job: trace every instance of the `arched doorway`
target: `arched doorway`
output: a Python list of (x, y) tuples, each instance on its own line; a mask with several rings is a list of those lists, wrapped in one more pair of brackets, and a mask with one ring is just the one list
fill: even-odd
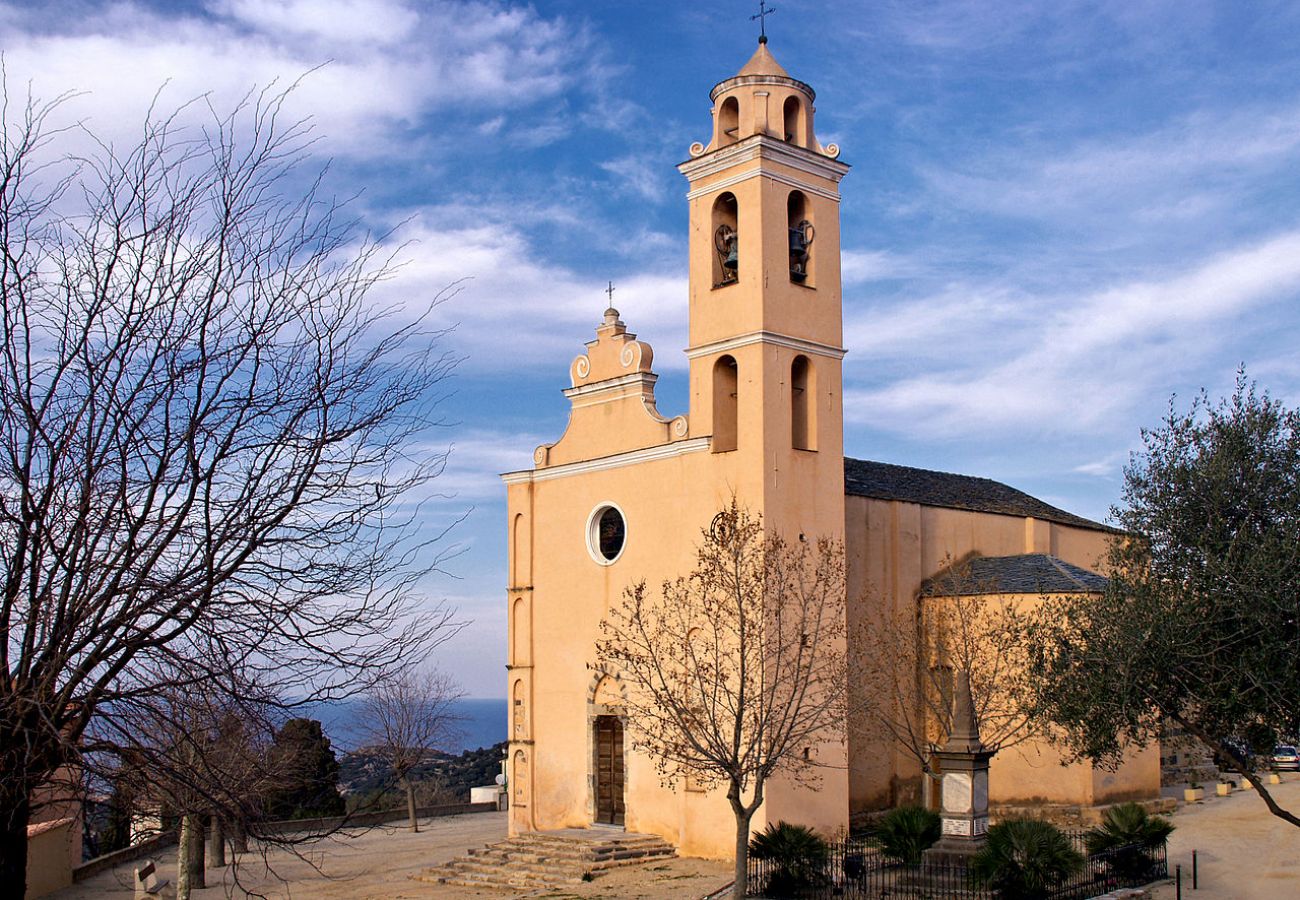
[(624, 825), (624, 731), (621, 717), (613, 715), (597, 715), (594, 720), (595, 770), (595, 822), (620, 826)]

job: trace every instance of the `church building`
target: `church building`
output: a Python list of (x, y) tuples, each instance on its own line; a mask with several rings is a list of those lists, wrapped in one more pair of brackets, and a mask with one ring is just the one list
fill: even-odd
[[(1110, 530), (994, 481), (844, 457), (839, 188), (850, 167), (816, 137), (813, 88), (787, 74), (763, 42), (741, 71), (712, 88), (712, 133), (678, 168), (687, 180), (689, 235), (689, 410), (668, 418), (656, 408), (653, 354), (611, 307), (569, 369), (569, 423), (557, 441), (535, 448), (533, 468), (504, 475), (508, 497), (508, 652), (510, 833), (605, 824), (664, 836), (684, 855), (726, 858), (734, 851), (734, 819), (722, 792), (699, 790), (690, 782), (664, 788), (651, 760), (633, 751), (625, 733), (619, 673), (594, 668), (599, 623), (628, 586), (644, 578), (652, 584), (691, 571), (701, 532), (734, 495), (776, 532), (842, 539), (846, 549), (851, 620), (913, 610), (950, 560), (974, 556), (1007, 594), (1029, 598), (1096, 588)], [(834, 834), (858, 814), (919, 798), (920, 770), (906, 753), (866, 727), (849, 727), (847, 740), (818, 747), (823, 779), (815, 790), (771, 782), (753, 828), (784, 819)], [(993, 759), (989, 796), (994, 805), (1083, 807), (1159, 795), (1159, 749), (1134, 752), (1116, 773), (1063, 762), (1053, 746), (1031, 742), (1001, 752)]]

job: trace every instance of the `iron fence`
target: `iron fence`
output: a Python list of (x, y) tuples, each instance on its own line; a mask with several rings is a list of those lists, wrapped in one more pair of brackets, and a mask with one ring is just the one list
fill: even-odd
[[(851, 839), (830, 844), (825, 860), (749, 860), (748, 896), (780, 900), (831, 900), (835, 898), (892, 898), (896, 900), (999, 900), (996, 890), (978, 885), (966, 867), (926, 861), (913, 867), (886, 856), (868, 839)], [(1078, 873), (1051, 889), (1047, 900), (1083, 900), (1126, 887), (1136, 887), (1168, 877), (1166, 847), (1125, 846), (1095, 854), (1087, 854), (1082, 832), (1069, 833), (1072, 842), (1085, 856), (1085, 865)]]

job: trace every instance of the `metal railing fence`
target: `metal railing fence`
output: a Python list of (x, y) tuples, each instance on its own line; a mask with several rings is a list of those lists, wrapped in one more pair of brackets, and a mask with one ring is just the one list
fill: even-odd
[[(895, 898), (899, 900), (999, 900), (997, 890), (978, 885), (966, 867), (926, 861), (913, 867), (886, 856), (868, 839), (855, 838), (829, 844), (825, 861), (801, 860), (778, 861), (749, 859), (748, 896), (772, 899), (824, 900), (870, 898)], [(1168, 877), (1166, 846), (1148, 848), (1134, 844), (1094, 854), (1087, 854), (1082, 831), (1068, 833), (1073, 845), (1085, 856), (1085, 866), (1072, 877), (1050, 889), (1047, 900), (1083, 900), (1126, 887), (1136, 887)]]

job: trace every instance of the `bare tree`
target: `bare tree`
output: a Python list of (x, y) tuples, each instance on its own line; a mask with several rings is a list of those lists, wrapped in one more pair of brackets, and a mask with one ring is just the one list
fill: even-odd
[[(272, 703), (233, 699), (231, 693), (255, 696), (251, 685), (229, 692), (210, 682), (150, 697), (147, 702), (129, 700), (114, 704), (112, 714), (95, 718), (82, 740), (82, 761), (93, 769), (117, 765), (111, 777), (133, 797), (180, 818), (176, 900), (185, 900), (191, 890), (205, 887), (205, 855), (208, 868), (226, 865), (224, 849), (227, 830), (234, 837), (254, 830), (262, 817), (264, 795), (281, 781), (282, 772), (271, 754), (275, 712)], [(108, 753), (94, 753), (96, 747), (109, 747)]]
[(378, 683), (368, 694), (365, 701), (365, 717), (369, 731), (368, 745), (379, 751), (391, 767), (393, 776), (404, 791), (407, 803), (410, 831), (418, 832), (416, 790), (412, 776), (415, 769), (427, 760), (431, 752), (443, 746), (456, 734), (456, 724), (462, 717), (457, 714), (455, 705), (465, 694), (450, 675), (436, 671), (421, 673), (407, 670)]
[[(0, 160), (0, 882), (22, 890), (33, 792), (64, 765), (79, 763), (89, 723), (114, 705), (216, 681), (236, 659), (254, 681), (282, 696), (326, 698), (365, 690), (378, 674), (454, 632), (453, 611), (423, 602), (415, 586), (444, 559), (423, 529), (419, 495), (445, 462), (445, 453), (426, 452), (440, 386), (454, 364), (420, 314), (405, 320), (367, 300), (371, 289), (393, 272), (393, 257), (322, 190), (321, 173), (307, 171), (310, 125), (284, 118), (283, 94), (253, 94), (227, 115), (200, 104), (204, 126), (186, 128), (180, 115), (150, 116), (136, 145), (124, 149), (102, 144), (78, 161), (59, 154), (58, 104), (12, 103), (5, 91)], [(426, 309), (447, 293), (417, 300)]]
[(954, 673), (967, 672), (982, 742), (995, 751), (1019, 744), (1035, 734), (1020, 701), (1027, 661), (1019, 635), (1021, 616), (1013, 601), (998, 592), (995, 582), (979, 583), (972, 577), (969, 559), (948, 563), (914, 603), (898, 613), (886, 609), (854, 631), (855, 645), (861, 647), (851, 664), (855, 711), (861, 709), (863, 722), (872, 734), (883, 734), (913, 757), (920, 766), (927, 801), (932, 784), (942, 775), (935, 768), (933, 754), (946, 740), (952, 728)]
[(800, 748), (841, 736), (846, 715), (845, 575), (843, 546), (829, 539), (788, 543), (778, 535), (765, 535), (761, 519), (732, 500), (703, 534), (692, 574), (663, 582), (659, 598), (652, 597), (644, 581), (628, 589), (623, 602), (604, 619), (596, 656), (601, 664), (619, 672), (628, 686), (627, 707), (632, 745), (653, 757), (666, 784), (685, 778), (724, 786), (736, 823), (735, 898), (745, 896), (750, 819), (763, 803), (765, 784), (777, 771), (808, 785), (820, 779), (815, 762), (802, 756)]

